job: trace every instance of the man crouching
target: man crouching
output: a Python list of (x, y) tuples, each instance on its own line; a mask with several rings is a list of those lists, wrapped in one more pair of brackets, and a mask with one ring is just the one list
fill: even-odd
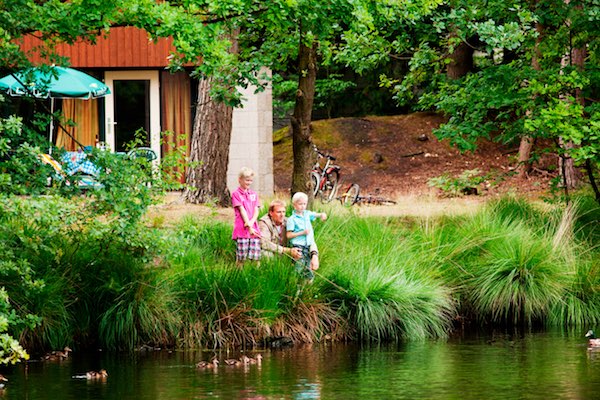
[(302, 255), (301, 250), (297, 248), (288, 247), (288, 242), (286, 234), (286, 226), (287, 220), (285, 216), (286, 210), (286, 206), (284, 202), (280, 200), (273, 200), (269, 206), (268, 213), (259, 219), (259, 227), (261, 234), (261, 238), (260, 242), (263, 256), (269, 258), (276, 254), (284, 254), (288, 255), (294, 259), (299, 259)]

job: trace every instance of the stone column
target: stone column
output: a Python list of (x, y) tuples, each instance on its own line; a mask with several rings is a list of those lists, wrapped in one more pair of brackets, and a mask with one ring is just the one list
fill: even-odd
[(251, 86), (241, 92), (244, 99), (243, 107), (234, 109), (227, 181), (229, 190), (234, 191), (238, 185), (238, 175), (240, 168), (245, 166), (253, 169), (256, 174), (252, 188), (262, 196), (272, 196), (274, 192), (272, 132), (273, 128), (272, 91), (270, 85), (263, 91), (255, 94), (255, 87)]

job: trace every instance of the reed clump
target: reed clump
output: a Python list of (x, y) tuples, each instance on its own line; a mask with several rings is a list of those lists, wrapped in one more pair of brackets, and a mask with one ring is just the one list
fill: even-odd
[(130, 220), (123, 224), (119, 217), (96, 218), (84, 203), (51, 198), (0, 200), (0, 286), (5, 287), (15, 311), (9, 332), (31, 349), (97, 346), (109, 349), (132, 349), (143, 344), (196, 348), (264, 345), (273, 338), (287, 337), (295, 342), (314, 342), (327, 339), (370, 341), (413, 340), (446, 337), (456, 326), (457, 321), (496, 325), (584, 325), (600, 323), (600, 259), (596, 241), (599, 211), (585, 199), (566, 206), (538, 206), (522, 199), (508, 198), (493, 201), (472, 215), (419, 219), (406, 223), (398, 218), (361, 217), (330, 209), (327, 222), (314, 222), (322, 263), (312, 284), (298, 276), (288, 258), (263, 259), (261, 264), (237, 268), (230, 224), (187, 218), (172, 229), (161, 229)]

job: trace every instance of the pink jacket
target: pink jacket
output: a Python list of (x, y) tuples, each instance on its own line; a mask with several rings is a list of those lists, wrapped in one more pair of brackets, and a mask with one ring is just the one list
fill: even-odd
[[(252, 219), (260, 204), (258, 194), (250, 189), (246, 191), (238, 187), (232, 194), (232, 205), (234, 208), (235, 215), (232, 239), (245, 238), (250, 238), (251, 236), (248, 228), (244, 227), (244, 222), (241, 215), (239, 207), (243, 207), (246, 212), (248, 219)], [(260, 232), (258, 223), (256, 220), (253, 226), (256, 232)]]

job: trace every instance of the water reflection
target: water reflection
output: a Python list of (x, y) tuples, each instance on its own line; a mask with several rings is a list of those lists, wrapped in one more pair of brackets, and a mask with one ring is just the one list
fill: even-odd
[[(437, 399), (547, 399), (594, 399), (600, 391), (600, 352), (587, 351), (586, 342), (579, 333), (552, 332), (519, 334), (492, 333), (461, 335), (446, 341), (429, 341), (378, 346), (366, 346), (335, 344), (296, 347), (292, 349), (245, 352), (182, 352), (154, 351), (129, 354), (102, 353), (82, 354), (75, 352), (69, 360), (61, 362), (37, 362), (5, 369), (0, 371), (10, 379), (2, 399), (174, 399), (346, 399), (350, 398)], [(264, 357), (262, 363), (230, 366), (222, 363), (215, 369), (200, 369), (195, 366), (201, 360), (239, 358), (244, 355), (254, 357), (260, 353)], [(104, 368), (109, 372), (107, 381), (93, 381), (71, 378), (75, 375)]]

